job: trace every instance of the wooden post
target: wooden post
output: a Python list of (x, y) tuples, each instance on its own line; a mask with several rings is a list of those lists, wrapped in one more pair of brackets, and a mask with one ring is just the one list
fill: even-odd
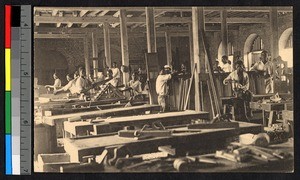
[(111, 67), (111, 58), (110, 43), (110, 27), (109, 23), (105, 22), (103, 25), (104, 39), (105, 56), (106, 61), (104, 62), (106, 62), (106, 66), (104, 68), (107, 66)]
[(222, 55), (224, 55), (228, 56), (228, 33), (227, 16), (227, 10), (223, 9), (222, 11), (221, 9), (221, 29), (222, 45)]
[(147, 38), (147, 45), (148, 53), (155, 53), (157, 52), (156, 45), (156, 38), (155, 25), (154, 12), (154, 8), (152, 7), (146, 7), (146, 20)]
[(190, 60), (191, 68), (190, 66), (191, 72), (194, 67), (194, 63), (193, 50), (193, 34), (192, 23), (190, 23), (188, 24), (189, 30), (189, 41), (190, 55)]
[(193, 50), (194, 64), (197, 64), (195, 71), (195, 77), (194, 75), (195, 81), (195, 109), (196, 111), (200, 111), (202, 107), (201, 108), (200, 99), (200, 91), (199, 82), (200, 84), (199, 78), (200, 64), (199, 39), (199, 8), (197, 7), (192, 7), (192, 20), (193, 38)]
[(172, 60), (172, 56), (171, 41), (171, 37), (169, 33), (167, 32), (165, 32), (166, 47), (167, 62), (168, 65), (171, 65)]
[[(278, 14), (277, 7), (271, 7), (270, 10), (270, 30), (271, 38), (270, 36), (271, 52), (271, 59), (273, 62), (273, 59), (278, 57), (279, 55), (279, 50), (278, 27)], [(278, 92), (277, 84), (277, 86), (275, 86), (275, 83), (281, 83), (276, 80), (276, 75), (277, 74), (273, 73), (273, 84), (271, 85), (273, 88), (272, 92)]]
[(88, 43), (88, 38), (86, 37), (83, 39), (84, 43), (83, 41), (84, 47), (84, 54), (85, 64), (86, 76), (88, 77), (90, 73), (90, 67), (89, 58)]
[(277, 7), (271, 7), (270, 10), (270, 32), (271, 38), (270, 36), (271, 52), (271, 58), (272, 60), (277, 57), (279, 56), (279, 47), (278, 40), (279, 42), (278, 35), (278, 16)]
[[(128, 43), (127, 25), (126, 22), (126, 10), (122, 9), (120, 11), (120, 25), (121, 41), (122, 59), (122, 65), (129, 67), (129, 60)], [(123, 73), (123, 83), (127, 83), (129, 80), (129, 73)]]
[(92, 32), (92, 48), (93, 62), (93, 66), (94, 78), (96, 78), (98, 73), (98, 52), (97, 41), (97, 37), (96, 39), (95, 33)]

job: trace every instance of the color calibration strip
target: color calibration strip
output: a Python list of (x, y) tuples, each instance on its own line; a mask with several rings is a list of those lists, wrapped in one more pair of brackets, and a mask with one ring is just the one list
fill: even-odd
[(11, 118), (12, 120), (11, 113), (11, 6), (9, 5), (5, 5), (5, 154), (6, 152), (5, 160), (6, 174), (11, 176), (12, 172), (12, 144), (11, 123)]
[(31, 150), (31, 6), (27, 5), (23, 6), (17, 6), (5, 5), (5, 148), (6, 158), (5, 162), (6, 172), (7, 175), (22, 175), (31, 174), (31, 157), (32, 159)]

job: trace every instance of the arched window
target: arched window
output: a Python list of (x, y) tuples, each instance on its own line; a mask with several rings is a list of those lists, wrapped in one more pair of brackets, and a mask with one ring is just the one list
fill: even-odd
[(282, 60), (287, 61), (287, 65), (289, 68), (293, 67), (293, 30), (292, 28), (288, 28), (282, 33), (279, 39), (279, 54), (282, 58)]
[(254, 33), (255, 34), (250, 34), (246, 40), (244, 47), (244, 63), (246, 67), (247, 70), (249, 70), (255, 63), (256, 62), (260, 60), (260, 55), (262, 51), (264, 48), (264, 44), (261, 37), (258, 35)]

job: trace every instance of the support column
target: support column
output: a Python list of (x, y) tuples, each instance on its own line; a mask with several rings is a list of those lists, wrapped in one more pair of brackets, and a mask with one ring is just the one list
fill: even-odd
[(169, 33), (170, 32), (165, 32), (166, 47), (167, 62), (168, 65), (171, 65), (172, 59), (172, 54), (171, 41), (171, 37)]
[(107, 66), (111, 67), (112, 63), (111, 65), (111, 58), (110, 43), (110, 27), (109, 23), (105, 22), (103, 25), (104, 38), (104, 42), (105, 56), (105, 64), (104, 69)]
[(88, 44), (88, 40), (87, 36), (83, 39), (84, 49), (84, 54), (85, 64), (86, 76), (88, 77), (90, 73), (90, 68), (89, 57)]
[[(193, 34), (192, 23), (190, 23), (188, 24), (189, 30), (189, 40), (190, 56), (190, 60), (191, 68), (190, 66), (191, 71), (193, 70), (194, 66), (194, 62), (193, 51)], [(194, 72), (190, 72), (192, 73)]]
[(154, 8), (152, 7), (146, 7), (146, 19), (147, 37), (147, 45), (148, 53), (155, 53), (157, 52), (156, 43), (156, 36), (155, 25), (154, 12)]
[(92, 50), (93, 62), (93, 66), (94, 78), (97, 78), (98, 70), (98, 51), (97, 42), (96, 38), (95, 33), (92, 32)]
[[(120, 11), (120, 24), (121, 42), (122, 60), (122, 65), (129, 67), (129, 60), (128, 43), (127, 25), (126, 22), (126, 10), (122, 9)], [(129, 81), (129, 73), (123, 73), (123, 83), (125, 83)]]
[(271, 35), (270, 39), (271, 49), (271, 56), (272, 60), (277, 57), (279, 56), (279, 47), (278, 40), (279, 42), (278, 35), (278, 16), (277, 7), (271, 7), (270, 12), (270, 29)]
[(221, 29), (222, 45), (222, 55), (224, 55), (228, 56), (228, 33), (227, 16), (227, 10), (223, 9), (222, 11), (221, 9)]
[[(200, 60), (200, 54), (204, 55), (203, 48), (199, 47), (201, 46), (199, 45), (203, 43), (199, 43), (199, 29), (201, 24), (203, 29), (204, 27), (201, 21), (204, 21), (203, 14), (203, 8), (201, 8), (202, 9), (202, 13), (200, 9), (200, 8), (196, 7), (192, 7), (192, 16), (193, 44), (193, 50), (194, 64), (197, 64), (194, 77), (195, 81), (195, 109), (196, 111), (200, 111), (203, 108), (201, 104), (202, 103), (200, 100), (200, 84), (199, 75), (205, 64), (205, 59), (203, 58), (201, 58), (201, 63)], [(201, 49), (201, 53), (200, 51)]]

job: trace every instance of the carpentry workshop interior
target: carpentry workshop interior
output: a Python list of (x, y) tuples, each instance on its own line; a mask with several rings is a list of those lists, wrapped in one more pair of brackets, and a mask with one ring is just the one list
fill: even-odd
[(34, 88), (34, 172), (82, 173), (127, 172), (294, 172), (293, 82), (293, 8), (288, 6), (276, 7), (256, 6), (208, 7), (45, 7), (38, 6), (33, 9)]

